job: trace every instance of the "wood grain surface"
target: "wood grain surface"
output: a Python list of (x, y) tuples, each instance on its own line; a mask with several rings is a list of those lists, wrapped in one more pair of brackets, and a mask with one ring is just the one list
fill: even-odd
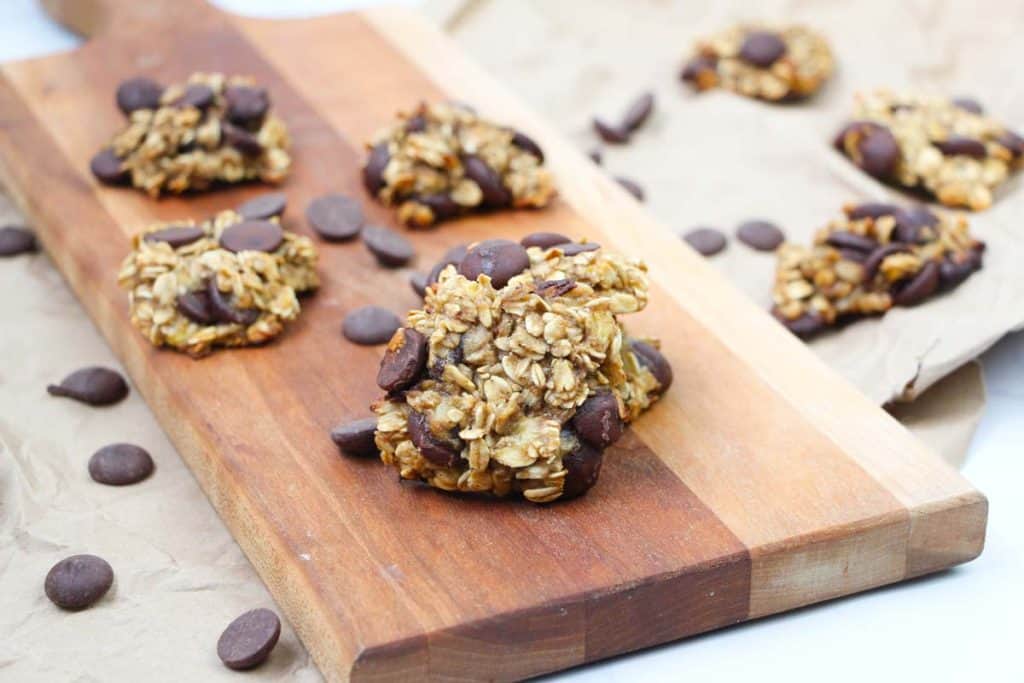
[[(986, 499), (744, 298), (603, 173), (460, 54), (444, 37), (410, 12), (389, 10), (288, 21), (267, 21), (225, 16), (200, 1), (47, 0), (52, 15), (91, 38), (79, 51), (0, 67), (0, 178), (32, 221), (47, 248), (329, 680), (514, 679), (552, 671), (948, 567), (975, 558), (984, 543)], [(583, 499), (549, 507), (465, 499), (397, 482), (394, 471), (376, 463), (340, 458), (327, 436), (331, 425), (367, 414), (380, 350), (344, 343), (338, 331), (344, 312), (371, 302), (401, 312), (418, 304), (403, 271), (380, 270), (361, 244), (320, 245), (323, 286), (282, 338), (267, 347), (219, 353), (200, 361), (153, 348), (128, 324), (127, 297), (114, 280), (132, 234), (153, 220), (206, 216), (264, 190), (256, 185), (156, 202), (136, 191), (98, 186), (88, 171), (89, 158), (123, 122), (112, 97), (119, 80), (140, 73), (173, 83), (196, 70), (249, 74), (267, 86), (293, 137), (294, 172), (284, 186), (289, 201), (285, 227), (310, 235), (300, 215), (311, 198), (331, 190), (361, 197), (370, 222), (395, 226), (394, 214), (367, 198), (358, 180), (364, 140), (398, 111), (437, 98), (458, 98), (538, 139), (557, 178), (561, 197), (547, 210), (469, 218), (411, 235), (423, 270), (451, 245), (496, 235), (513, 238), (541, 229), (582, 236), (647, 260), (652, 276), (651, 306), (628, 323), (635, 333), (660, 337), (677, 376), (673, 389), (607, 455), (602, 482)]]

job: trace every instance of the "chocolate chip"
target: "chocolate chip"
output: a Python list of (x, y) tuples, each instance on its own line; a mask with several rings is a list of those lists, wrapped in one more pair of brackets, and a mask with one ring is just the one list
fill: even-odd
[(403, 266), (413, 258), (415, 252), (412, 243), (402, 235), (389, 228), (378, 226), (365, 226), (362, 231), (362, 238), (366, 246), (382, 266), (391, 267)]
[(629, 138), (629, 131), (623, 127), (609, 124), (598, 118), (593, 118), (593, 125), (594, 129), (603, 141), (612, 144), (623, 144), (627, 142)]
[(982, 266), (982, 257), (980, 251), (973, 250), (968, 253), (967, 257), (961, 260), (954, 260), (947, 257), (939, 266), (940, 288), (944, 290), (952, 289), (963, 282)]
[(409, 282), (411, 287), (416, 294), (421, 297), (425, 296), (428, 284), (428, 275), (420, 272), (414, 272), (409, 277)]
[(577, 410), (571, 421), (574, 428), (580, 438), (601, 449), (605, 448), (619, 439), (626, 428), (620, 414), (618, 398), (611, 391), (600, 391), (588, 398)]
[(720, 231), (716, 229), (708, 227), (701, 227), (690, 230), (682, 237), (692, 248), (705, 257), (713, 256), (725, 249), (727, 242), (725, 235)]
[(197, 241), (205, 236), (205, 232), (202, 228), (195, 226), (171, 226), (147, 234), (142, 238), (146, 242), (163, 242), (169, 244), (174, 250)]
[(377, 417), (368, 417), (340, 425), (334, 428), (330, 434), (332, 440), (342, 452), (352, 456), (363, 457), (371, 457), (377, 455), (379, 451), (374, 440), (377, 423)]
[(237, 206), (236, 212), (246, 219), (269, 219), (273, 217), (280, 217), (286, 209), (287, 199), (283, 192), (271, 192), (258, 195)]
[(876, 219), (883, 216), (890, 215), (895, 215), (898, 210), (897, 205), (882, 203), (868, 202), (846, 207), (845, 211), (849, 219), (854, 220), (860, 220), (866, 218)]
[(979, 101), (971, 97), (962, 96), (953, 98), (952, 103), (957, 107), (963, 110), (974, 114), (981, 115), (983, 114), (983, 108)]
[(671, 366), (666, 358), (659, 350), (647, 343), (637, 340), (630, 340), (630, 346), (639, 363), (653, 374), (659, 385), (658, 393), (664, 393), (671, 386), (674, 376)]
[(269, 96), (266, 89), (246, 86), (229, 86), (225, 92), (225, 98), (227, 105), (226, 115), (229, 121), (247, 128), (258, 127), (262, 122), (270, 106)]
[(420, 333), (410, 328), (402, 328), (397, 331), (388, 344), (386, 351), (382, 359), (377, 377), (378, 387), (389, 392), (401, 390), (413, 384), (425, 369), (427, 361), (427, 339)]
[(10, 226), (5, 226), (0, 229), (0, 257), (7, 257), (37, 251), (37, 245), (35, 237), (33, 233), (20, 227)]
[(555, 298), (563, 295), (575, 289), (577, 284), (575, 280), (571, 278), (558, 280), (541, 282), (535, 285), (535, 292), (539, 295), (545, 298)]
[(513, 145), (536, 157), (538, 161), (542, 163), (545, 158), (541, 147), (531, 138), (525, 134), (519, 131), (514, 131), (513, 136), (511, 141)]
[(148, 78), (142, 77), (137, 77), (122, 82), (118, 87), (116, 93), (116, 101), (118, 106), (124, 114), (128, 115), (137, 110), (146, 109), (158, 109), (163, 88), (160, 84)]
[(342, 332), (346, 339), (354, 343), (362, 345), (375, 345), (387, 343), (401, 326), (401, 322), (397, 315), (387, 309), (373, 305), (368, 305), (353, 310), (345, 316), (342, 326)]
[(600, 165), (603, 163), (603, 154), (601, 148), (593, 148), (588, 152), (588, 156), (595, 164)]
[(622, 120), (621, 127), (630, 132), (635, 131), (643, 125), (652, 113), (655, 101), (654, 93), (646, 92), (639, 96), (630, 106), (627, 110)]
[(554, 246), (564, 244), (572, 241), (570, 238), (561, 234), (552, 232), (535, 232), (521, 239), (520, 244), (524, 247), (528, 248), (533, 247), (538, 247), (542, 249), (547, 249)]
[(126, 443), (115, 443), (103, 447), (96, 451), (91, 457), (88, 464), (88, 470), (92, 479), (99, 483), (118, 486), (134, 484), (146, 479), (154, 471), (154, 463), (149, 453), (141, 447)]
[(460, 451), (461, 445), (448, 440), (436, 437), (430, 430), (427, 416), (419, 412), (412, 412), (409, 416), (407, 425), (410, 439), (423, 457), (432, 463), (441, 467), (455, 467), (461, 460)]
[(200, 110), (205, 110), (214, 103), (215, 97), (214, 91), (208, 86), (204, 84), (192, 84), (187, 86), (184, 93), (174, 104), (179, 107), (193, 107)]
[(255, 135), (245, 129), (224, 121), (221, 125), (221, 131), (223, 142), (228, 145), (235, 148), (243, 155), (253, 157), (258, 156), (263, 153), (263, 148)]
[(462, 157), (463, 168), (465, 175), (479, 186), (483, 194), (483, 204), (490, 208), (501, 208), (510, 204), (512, 200), (512, 195), (505, 187), (499, 174), (478, 156), (467, 154)]
[(888, 178), (894, 173), (901, 154), (899, 146), (894, 136), (885, 128), (877, 127), (870, 130), (859, 139), (858, 148), (860, 159), (858, 166), (867, 173), (876, 178)]
[(774, 251), (785, 239), (784, 233), (773, 223), (762, 220), (753, 220), (742, 223), (737, 230), (737, 237), (740, 241), (758, 251)]
[(644, 201), (645, 197), (645, 192), (642, 186), (634, 180), (623, 176), (616, 176), (615, 180), (639, 201)]
[(113, 571), (109, 563), (96, 555), (82, 554), (65, 558), (52, 567), (45, 578), (44, 589), (47, 596), (54, 604), (65, 610), (76, 611), (89, 607), (105, 595), (111, 587), (114, 579)]
[(927, 261), (919, 272), (905, 285), (899, 288), (893, 295), (894, 304), (902, 306), (913, 306), (923, 301), (938, 289), (940, 281), (940, 265), (933, 261)]
[(987, 154), (985, 146), (982, 142), (973, 138), (952, 134), (944, 141), (936, 141), (932, 144), (937, 148), (946, 156), (966, 156), (979, 159), (985, 158)]
[(1007, 130), (1003, 130), (996, 139), (997, 142), (1008, 150), (1014, 158), (1018, 158), (1024, 155), (1024, 139), (1013, 131)]
[(884, 259), (893, 254), (911, 251), (909, 247), (902, 243), (895, 242), (880, 246), (872, 252), (864, 263), (864, 281), (869, 282), (874, 279), (879, 267)]
[(209, 309), (214, 319), (219, 322), (248, 326), (256, 322), (260, 314), (258, 309), (251, 308), (241, 309), (234, 305), (234, 297), (223, 293), (218, 286), (216, 275), (207, 280), (206, 292), (209, 304)]
[(217, 320), (211, 307), (209, 295), (205, 289), (180, 294), (177, 298), (176, 303), (177, 310), (190, 320), (200, 325), (209, 325), (214, 324)]
[(436, 221), (442, 221), (457, 216), (464, 209), (447, 194), (441, 193), (415, 197), (417, 202), (430, 208)]
[(869, 257), (869, 252), (862, 251), (846, 248), (840, 248), (839, 251), (841, 258), (846, 260), (853, 261), (857, 263), (863, 263)]
[(825, 321), (815, 313), (811, 312), (807, 312), (795, 319), (787, 319), (776, 312), (773, 312), (778, 320), (792, 333), (798, 337), (803, 338), (807, 338), (812, 336), (825, 329), (826, 325)]
[(438, 282), (440, 274), (448, 265), (454, 265), (457, 267), (468, 252), (468, 246), (464, 244), (459, 244), (447, 250), (440, 261), (432, 268), (427, 278), (427, 284), (433, 284)]
[(389, 162), (390, 158), (388, 143), (382, 142), (371, 148), (367, 161), (363, 168), (362, 173), (363, 182), (366, 189), (373, 195), (377, 195), (384, 185), (384, 181), (383, 174)]
[(746, 35), (740, 47), (739, 56), (743, 61), (760, 68), (768, 68), (784, 55), (786, 51), (786, 45), (780, 36), (774, 33), (765, 31), (752, 31)]
[(926, 207), (921, 205), (898, 209), (894, 215), (896, 220), (895, 239), (900, 242), (909, 243), (928, 242), (934, 232), (925, 228), (933, 228), (939, 224), (939, 217)]
[(306, 217), (308, 222), (321, 238), (327, 241), (344, 241), (354, 238), (363, 228), (365, 221), (362, 209), (358, 201), (340, 194), (330, 194), (318, 198), (312, 201), (307, 208)]
[(582, 253), (600, 250), (601, 245), (594, 242), (588, 242), (584, 243), (576, 242), (569, 242), (555, 246), (561, 250), (564, 256), (570, 257)]
[(427, 122), (424, 116), (418, 114), (410, 118), (406, 121), (405, 128), (406, 133), (416, 133), (426, 130)]
[(265, 608), (260, 608), (244, 613), (231, 622), (221, 635), (217, 644), (217, 654), (226, 666), (235, 670), (245, 670), (255, 667), (266, 660), (277, 643), (280, 635), (281, 627), (279, 619), (275, 613)]
[(562, 465), (568, 471), (563, 481), (563, 491), (560, 500), (568, 500), (582, 495), (595, 485), (599, 477), (603, 458), (603, 451), (572, 435), (563, 431), (563, 440), (571, 440), (574, 445), (571, 451), (562, 457)]
[(827, 243), (839, 249), (845, 249), (865, 253), (869, 253), (878, 247), (878, 243), (874, 239), (851, 232), (847, 231), (838, 231), (830, 233), (827, 239)]
[(123, 377), (115, 371), (103, 367), (91, 366), (75, 371), (63, 379), (59, 385), (49, 385), (47, 389), (48, 393), (54, 396), (71, 398), (78, 401), (92, 405), (99, 406), (114, 404), (124, 399), (129, 394), (129, 388)]
[(283, 229), (276, 223), (264, 220), (246, 220), (230, 226), (223, 231), (220, 238), (220, 245), (225, 249), (234, 253), (245, 251), (259, 251), (267, 253), (272, 253), (280, 247), (284, 239)]
[(687, 62), (680, 75), (682, 80), (699, 86), (701, 78), (706, 72), (713, 72), (717, 71), (717, 58), (710, 55), (698, 55)]
[(94, 176), (104, 184), (117, 185), (125, 183), (130, 176), (130, 171), (124, 167), (121, 159), (108, 147), (97, 152), (90, 161), (90, 169)]
[(528, 269), (530, 264), (529, 257), (524, 246), (502, 238), (483, 241), (472, 247), (458, 265), (458, 272), (470, 280), (476, 280), (479, 275), (488, 275), (495, 290), (505, 286), (509, 280)]

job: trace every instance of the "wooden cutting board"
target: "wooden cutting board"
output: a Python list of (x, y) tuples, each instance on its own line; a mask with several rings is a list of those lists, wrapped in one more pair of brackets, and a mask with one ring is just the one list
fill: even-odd
[[(987, 500), (748, 301), (596, 167), (466, 59), (443, 36), (407, 11), (387, 10), (292, 21), (265, 21), (225, 16), (196, 0), (50, 0), (52, 14), (92, 39), (73, 53), (4, 65), (0, 71), (0, 177), (31, 219), (43, 242), (326, 675), (330, 680), (512, 679), (552, 671), (916, 576), (970, 560), (983, 549)], [(412, 235), (425, 269), (450, 245), (495, 235), (515, 238), (538, 229), (588, 236), (613, 249), (646, 258), (652, 274), (651, 305), (629, 324), (634, 333), (659, 336), (677, 374), (674, 388), (606, 456), (603, 480), (586, 498), (550, 507), (464, 499), (397, 482), (395, 471), (378, 463), (341, 458), (326, 435), (333, 424), (368, 413), (380, 351), (344, 343), (338, 329), (345, 311), (372, 301), (402, 311), (418, 304), (402, 272), (379, 269), (361, 244), (321, 245), (323, 286), (284, 337), (266, 348), (219, 353), (200, 361), (150, 347), (128, 323), (126, 294), (115, 285), (115, 274), (133, 233), (152, 220), (208, 215), (264, 190), (254, 186), (156, 202), (132, 190), (101, 187), (89, 176), (88, 159), (123, 122), (112, 97), (119, 80), (141, 72), (171, 83), (199, 69), (251, 75), (267, 86), (294, 139), (295, 171), (287, 183), (287, 227), (308, 234), (301, 215), (310, 198), (332, 190), (362, 197), (371, 221), (394, 225), (393, 214), (368, 200), (358, 180), (363, 141), (398, 110), (439, 98), (458, 98), (536, 138), (544, 147), (562, 194), (550, 210), (471, 218)]]

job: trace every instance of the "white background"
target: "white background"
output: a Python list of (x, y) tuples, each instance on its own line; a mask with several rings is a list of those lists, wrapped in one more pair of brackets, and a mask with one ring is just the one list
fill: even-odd
[[(552, 680), (579, 681), (744, 681), (748, 680), (829, 681), (901, 680), (918, 681), (1024, 681), (1021, 616), (1024, 606), (1024, 332), (1006, 338), (983, 357), (990, 402), (969, 452), (963, 473), (990, 498), (990, 518), (986, 551), (974, 563), (940, 574), (724, 630), (553, 676)], [(0, 62), (74, 48), (77, 39), (50, 22), (31, 0), (4, 0), (0, 5)], [(216, 0), (222, 8), (263, 16), (303, 16), (380, 3), (339, 0)]]

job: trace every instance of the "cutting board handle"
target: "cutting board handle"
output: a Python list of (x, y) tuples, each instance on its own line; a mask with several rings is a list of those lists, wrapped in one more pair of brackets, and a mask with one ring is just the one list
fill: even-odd
[(218, 11), (204, 0), (41, 0), (41, 5), (51, 18), (78, 35), (88, 39), (110, 34), (127, 35), (135, 34), (144, 35), (149, 31), (182, 23), (189, 25), (203, 25), (202, 15), (213, 15)]

